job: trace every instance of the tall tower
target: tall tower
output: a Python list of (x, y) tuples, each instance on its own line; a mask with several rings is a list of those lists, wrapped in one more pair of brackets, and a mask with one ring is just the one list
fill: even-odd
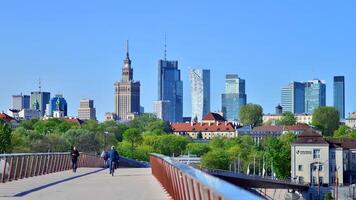
[(344, 76), (334, 76), (334, 89), (333, 94), (334, 98), (334, 107), (338, 110), (340, 118), (341, 119), (345, 119), (345, 80)]
[(114, 97), (115, 95), (114, 101), (115, 113), (119, 120), (130, 120), (136, 115), (140, 115), (140, 81), (133, 81), (133, 70), (131, 66), (131, 61), (129, 57), (129, 44), (127, 40), (126, 47), (126, 56), (123, 63), (122, 72), (122, 77), (120, 82), (116, 81), (114, 84), (115, 92)]
[(225, 92), (222, 96), (222, 111), (225, 119), (229, 120), (230, 121), (235, 121), (239, 120), (239, 117), (240, 107), (246, 104), (247, 99), (246, 101), (245, 84), (245, 80), (240, 78), (237, 74), (227, 74), (225, 78)]
[(196, 119), (200, 122), (204, 116), (209, 112), (210, 112), (210, 70), (204, 69), (191, 69), (190, 71), (189, 69), (189, 74), (191, 83), (191, 87), (192, 107), (192, 119)]

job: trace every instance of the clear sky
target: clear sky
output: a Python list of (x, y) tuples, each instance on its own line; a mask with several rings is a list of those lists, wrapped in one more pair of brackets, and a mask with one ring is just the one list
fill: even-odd
[(236, 73), (246, 80), (247, 101), (263, 105), (265, 113), (274, 112), (274, 108), (280, 101), (280, 89), (290, 81), (294, 80), (301, 81), (317, 78), (327, 81), (327, 105), (333, 105), (333, 87), (332, 83), (334, 75), (346, 75), (346, 113), (356, 110), (356, 1), (306, 1), (293, 1), (289, 0), (271, 1), (252, 0), (246, 1), (199, 1), (195, 0), (163, 1), (115, 1), (64, 0), (60, 1), (36, 0), (28, 1), (12, 0), (0, 2), (0, 109), (5, 111), (11, 106), (11, 95), (21, 93), (27, 94), (38, 89), (38, 79), (41, 78), (43, 91), (50, 91), (52, 96), (56, 93), (62, 93), (68, 101), (70, 115), (76, 116), (80, 98), (94, 98), (98, 119), (102, 120), (105, 112), (114, 110), (113, 82), (121, 79), (122, 64), (125, 54), (125, 40), (130, 39), (130, 54), (134, 71), (134, 79), (141, 81), (141, 103), (147, 111), (152, 111), (152, 101), (157, 99), (157, 60), (163, 58), (164, 35), (167, 34), (168, 59), (178, 60), (184, 86), (184, 115), (189, 116), (191, 112), (190, 85), (188, 75), (188, 68), (206, 68), (211, 70), (211, 111), (221, 110), (221, 94), (224, 90), (224, 77), (226, 73)]

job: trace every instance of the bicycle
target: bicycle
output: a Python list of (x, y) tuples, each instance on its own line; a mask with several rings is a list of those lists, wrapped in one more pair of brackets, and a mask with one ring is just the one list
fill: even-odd
[(111, 161), (111, 168), (110, 173), (113, 177), (114, 175), (116, 164), (114, 161)]

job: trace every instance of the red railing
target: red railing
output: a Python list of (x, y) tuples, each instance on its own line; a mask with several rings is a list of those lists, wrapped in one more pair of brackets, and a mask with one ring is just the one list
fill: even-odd
[(238, 199), (242, 200), (261, 199), (261, 198), (242, 188), (233, 185), (227, 182), (212, 176), (197, 169), (176, 161), (175, 160), (165, 156), (157, 154), (151, 154), (150, 158), (152, 173), (170, 195), (172, 199), (177, 200), (215, 200)]
[[(36, 176), (67, 170), (71, 169), (71, 157), (70, 153), (26, 153), (22, 154), (0, 154), (0, 183), (4, 183), (10, 181)], [(102, 157), (81, 153), (78, 159), (78, 167), (103, 167)]]

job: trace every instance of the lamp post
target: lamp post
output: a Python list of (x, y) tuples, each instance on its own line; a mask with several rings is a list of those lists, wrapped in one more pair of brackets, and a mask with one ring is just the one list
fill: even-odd
[(107, 136), (109, 133), (110, 132), (106, 131), (104, 133), (104, 149), (106, 149), (107, 143)]

